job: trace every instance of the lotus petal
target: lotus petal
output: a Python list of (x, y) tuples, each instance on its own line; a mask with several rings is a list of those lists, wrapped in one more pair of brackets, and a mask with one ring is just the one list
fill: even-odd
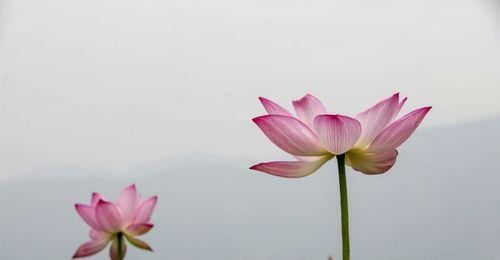
[(377, 152), (390, 150), (395, 149), (408, 139), (418, 126), (429, 111), (432, 107), (422, 107), (424, 108), (417, 109), (407, 114), (398, 120), (397, 120), (390, 125), (381, 132), (370, 145), (368, 149), (371, 152)]
[(401, 108), (404, 102), (399, 103), (399, 92), (390, 97), (379, 102), (370, 108), (360, 113), (355, 117), (360, 123), (362, 127), (362, 131), (359, 139), (356, 144), (356, 147), (364, 148), (370, 144), (377, 135), (379, 135), (389, 123), (391, 123)]
[(122, 226), (122, 220), (123, 218), (118, 207), (113, 203), (100, 200), (96, 207), (96, 219), (106, 231), (111, 232), (119, 230)]
[(259, 97), (259, 99), (267, 112), (270, 115), (281, 115), (293, 117), (293, 115), (287, 110), (282, 107), (276, 103), (272, 101), (262, 97)]
[(107, 240), (97, 241), (94, 240), (86, 242), (79, 247), (73, 256), (73, 258), (77, 258), (84, 257), (96, 254), (102, 250), (107, 246), (108, 242)]
[(385, 172), (389, 170), (395, 163), (398, 152), (396, 150), (392, 150), (374, 153), (364, 151), (360, 151), (352, 150), (347, 153), (346, 160), (346, 164), (350, 166), (355, 170), (367, 174), (380, 174)]
[(142, 203), (136, 211), (133, 219), (133, 223), (137, 224), (144, 223), (149, 223), (153, 211), (156, 205), (157, 201), (157, 196), (153, 196)]
[(312, 95), (308, 94), (299, 100), (292, 101), (294, 107), (296, 112), (299, 119), (312, 129), (313, 129), (314, 125), (314, 120), (316, 116), (323, 114), (328, 114), (325, 108), (319, 99)]
[(282, 161), (263, 163), (258, 164), (251, 167), (250, 169), (254, 170), (259, 171), (273, 175), (288, 178), (298, 178), (306, 176), (316, 171), (325, 163), (333, 157), (333, 155), (328, 155), (321, 157), (315, 161)]
[(302, 156), (320, 156), (327, 153), (326, 149), (322, 146), (314, 132), (302, 122), (295, 118), (286, 116), (272, 115), (267, 115), (255, 118), (253, 120), (270, 140), (281, 149), (293, 155)]
[(361, 132), (361, 125), (357, 120), (346, 116), (338, 115), (318, 115), (314, 121), (314, 128), (322, 144), (332, 153), (337, 155), (342, 154), (350, 150), (357, 141)]

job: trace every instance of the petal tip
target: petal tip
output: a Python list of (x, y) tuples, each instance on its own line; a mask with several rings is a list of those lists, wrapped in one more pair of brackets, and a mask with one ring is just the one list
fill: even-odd
[(150, 204), (151, 202), (153, 208), (155, 207), (158, 200), (158, 196), (157, 195), (153, 195), (155, 196), (152, 196), (145, 201), (145, 202), (150, 201)]
[(404, 97), (399, 103), (399, 107), (398, 105), (399, 110), (398, 113), (400, 111), (403, 106), (406, 102), (408, 98), (406, 97)]
[(432, 106), (425, 106), (427, 107), (423, 107), (419, 109), (415, 110), (415, 112), (422, 115), (422, 117), (426, 115), (432, 108)]
[(327, 118), (335, 120), (341, 120), (345, 119), (348, 120), (352, 120), (358, 123), (359, 125), (359, 121), (357, 119), (353, 118), (352, 118), (348, 116), (337, 114), (321, 114), (323, 115), (318, 115), (315, 119), (319, 117)]
[(130, 185), (125, 188), (124, 191), (126, 191), (130, 190), (136, 192), (137, 188), (136, 189), (136, 184), (134, 183)]
[(90, 208), (91, 206), (83, 204), (77, 203), (75, 203), (74, 206), (77, 212), (78, 212), (83, 208)]
[(254, 165), (250, 167), (248, 168), (252, 170), (258, 171), (258, 169), (261, 164), (256, 164), (258, 165)]
[(75, 259), (85, 257), (85, 255), (83, 255), (78, 251), (74, 253), (72, 257), (72, 259)]
[(317, 100), (317, 98), (313, 95), (309, 93), (306, 93), (304, 96), (299, 99), (292, 100), (292, 103), (300, 103), (305, 101), (309, 98), (312, 98)]
[(98, 200), (99, 199), (103, 197), (98, 193), (97, 192), (93, 192), (91, 196), (91, 205), (94, 206), (95, 206)]
[(260, 116), (252, 118), (252, 121), (257, 124), (260, 122), (262, 122), (262, 119), (263, 121), (266, 116), (267, 118), (267, 115), (262, 115), (264, 116)]
[(266, 165), (269, 163), (260, 163), (255, 165), (248, 168), (254, 171), (256, 172), (254, 173), (263, 173), (275, 175), (275, 174), (270, 173), (267, 171), (266, 170)]
[(392, 100), (392, 102), (399, 103), (400, 97), (400, 92), (396, 92), (398, 93), (395, 93), (389, 98), (385, 100)]
[(111, 204), (112, 204), (112, 203), (105, 200), (101, 198), (97, 201), (96, 206), (96, 208), (104, 205)]

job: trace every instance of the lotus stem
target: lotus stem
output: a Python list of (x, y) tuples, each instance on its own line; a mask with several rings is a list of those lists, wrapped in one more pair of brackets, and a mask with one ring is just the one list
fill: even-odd
[(122, 254), (122, 248), (123, 244), (122, 246), (123, 240), (123, 233), (121, 232), (120, 231), (117, 235), (117, 248), (118, 250), (117, 255), (117, 259), (119, 260), (123, 260), (124, 256)]
[(337, 159), (339, 176), (340, 195), (341, 215), (341, 221), (342, 243), (342, 254), (343, 260), (350, 260), (350, 255), (349, 232), (349, 223), (348, 202), (348, 198), (346, 178), (345, 167), (345, 154), (336, 155)]

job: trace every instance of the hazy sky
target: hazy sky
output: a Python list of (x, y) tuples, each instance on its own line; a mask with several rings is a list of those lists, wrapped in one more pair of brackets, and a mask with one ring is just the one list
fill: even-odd
[(490, 1), (352, 1), (258, 0), (254, 1), (204, 0), (145, 1), (103, 0), (70, 1), (0, 0), (0, 174), (0, 180), (34, 172), (43, 167), (57, 165), (73, 165), (108, 169), (112, 172), (126, 171), (137, 164), (198, 152), (228, 157), (265, 158), (269, 160), (282, 158), (283, 154), (272, 147), (249, 119), (264, 112), (256, 97), (265, 96), (285, 104), (309, 92), (321, 98), (332, 113), (354, 114), (398, 90), (409, 98), (407, 110), (433, 104), (434, 109), (422, 124), (422, 128), (466, 122), (500, 115), (500, 72), (500, 9)]
[[(499, 158), (500, 94), (500, 3), (496, 0), (382, 1), (299, 0), (79, 0), (0, 0), (0, 208), (7, 209), (0, 217), (0, 259), (65, 259), (86, 238), (87, 228), (74, 211), (73, 203), (86, 201), (92, 190), (114, 197), (123, 186), (136, 182), (143, 194), (161, 197), (154, 216), (155, 230), (145, 238), (158, 250), (154, 255), (130, 249), (129, 257), (140, 259), (223, 259), (296, 260), (325, 259), (328, 254), (340, 256), (338, 186), (334, 161), (307, 178), (289, 180), (250, 171), (247, 167), (254, 163), (290, 158), (269, 142), (250, 119), (264, 112), (257, 98), (262, 95), (291, 108), (290, 101), (311, 92), (322, 100), (331, 113), (353, 115), (397, 91), (409, 98), (404, 113), (421, 106), (434, 106), (413, 137), (401, 147), (398, 162), (388, 174), (370, 177), (348, 170), (353, 259), (498, 259), (500, 175), (494, 161)], [(106, 253), (92, 259), (107, 259)]]

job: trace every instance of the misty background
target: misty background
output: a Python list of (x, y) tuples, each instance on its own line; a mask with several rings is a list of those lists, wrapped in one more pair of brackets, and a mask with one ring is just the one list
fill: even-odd
[[(496, 1), (311, 1), (297, 0), (215, 1), (189, 0), (147, 1), (107, 0), (70, 1), (0, 0), (0, 219), (0, 259), (68, 259), (86, 238), (88, 229), (72, 207), (75, 202), (87, 202), (93, 190), (113, 199), (124, 186), (135, 182), (143, 196), (159, 195), (159, 203), (153, 217), (155, 228), (143, 238), (155, 249), (154, 255), (129, 246), (128, 259), (326, 259), (329, 254), (339, 259), (341, 248), (337, 174), (333, 162), (306, 178), (289, 180), (250, 171), (248, 167), (256, 163), (291, 158), (270, 143), (250, 119), (265, 112), (256, 98), (263, 95), (291, 109), (290, 101), (310, 92), (321, 99), (331, 113), (353, 115), (397, 91), (409, 98), (403, 113), (428, 104), (434, 107), (414, 135), (401, 148), (397, 163), (387, 174), (370, 177), (348, 169), (352, 259), (499, 259), (500, 223), (500, 176), (495, 164), (499, 157), (500, 103), (500, 4)], [(90, 259), (108, 259), (105, 252)]]

